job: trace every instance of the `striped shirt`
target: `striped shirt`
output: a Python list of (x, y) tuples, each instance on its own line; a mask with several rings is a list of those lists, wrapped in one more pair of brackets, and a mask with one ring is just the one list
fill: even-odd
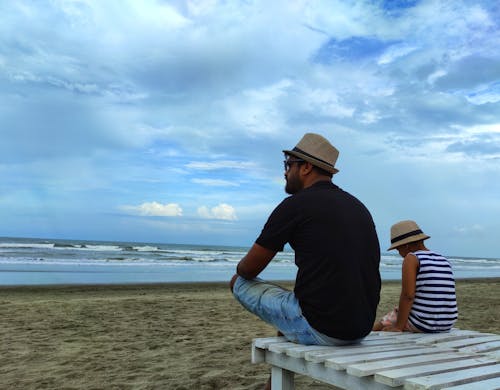
[(416, 290), (415, 297), (408, 319), (410, 323), (423, 332), (444, 332), (450, 330), (457, 319), (458, 315), (455, 290), (455, 282), (451, 266), (448, 260), (442, 256), (430, 251), (418, 251), (413, 253), (417, 258), (419, 262), (419, 267), (416, 279)]

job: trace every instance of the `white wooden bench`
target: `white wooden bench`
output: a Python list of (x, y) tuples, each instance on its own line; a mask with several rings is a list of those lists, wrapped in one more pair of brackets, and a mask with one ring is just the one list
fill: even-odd
[(271, 380), (272, 390), (294, 390), (294, 373), (310, 376), (317, 380), (345, 389), (388, 389), (393, 388), (416, 389), (430, 389), (477, 390), (500, 389), (500, 335), (464, 330), (454, 329), (448, 333), (428, 334), (382, 332), (372, 332), (358, 345), (337, 347), (321, 346), (309, 346), (288, 342), (282, 337), (259, 338), (252, 340), (252, 363), (266, 362), (271, 365)]

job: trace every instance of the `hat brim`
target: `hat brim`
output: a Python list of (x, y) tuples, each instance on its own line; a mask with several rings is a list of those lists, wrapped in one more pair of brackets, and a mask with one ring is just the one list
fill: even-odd
[(409, 243), (428, 239), (431, 237), (423, 233), (416, 235), (394, 242), (387, 250), (392, 250), (402, 245), (409, 244)]
[(291, 150), (283, 150), (283, 153), (297, 157), (306, 161), (312, 164), (313, 165), (333, 174), (335, 174), (340, 171), (339, 170), (330, 165), (318, 160), (313, 157), (309, 156), (297, 151)]

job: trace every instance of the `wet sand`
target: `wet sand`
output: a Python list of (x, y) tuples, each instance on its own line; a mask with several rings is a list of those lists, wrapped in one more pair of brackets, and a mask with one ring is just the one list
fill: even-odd
[[(5, 389), (247, 389), (260, 389), (270, 373), (266, 364), (250, 365), (251, 338), (273, 336), (274, 330), (245, 311), (232, 297), (225, 283), (193, 283), (187, 284), (19, 287), (0, 287), (0, 331), (2, 340), (0, 348), (0, 388)], [(500, 279), (457, 280), (457, 290), (460, 317), (456, 327), (500, 334)], [(398, 303), (399, 282), (384, 282), (378, 316), (382, 315)], [(296, 388), (331, 389), (331, 387), (298, 375)]]

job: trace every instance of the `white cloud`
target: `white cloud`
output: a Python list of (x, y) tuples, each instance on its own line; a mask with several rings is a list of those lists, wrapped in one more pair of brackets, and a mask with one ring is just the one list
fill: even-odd
[(495, 83), (493, 86), (482, 88), (476, 91), (470, 92), (466, 94), (466, 99), (471, 103), (477, 105), (488, 103), (496, 103), (500, 101), (500, 83)]
[(184, 27), (190, 24), (190, 21), (184, 17), (173, 7), (168, 4), (154, 0), (146, 1), (144, 0), (139, 3), (130, 0), (129, 4), (132, 8), (133, 12), (142, 23), (149, 28), (153, 27), (166, 31)]
[(478, 125), (466, 127), (467, 126), (454, 126), (455, 129), (459, 130), (465, 136), (483, 136), (487, 134), (491, 135), (496, 134), (500, 137), (500, 122), (495, 124), (483, 125)]
[[(451, 125), (448, 129), (435, 134), (392, 134), (386, 138), (386, 145), (391, 151), (398, 150), (398, 159), (412, 161), (417, 161), (434, 163), (436, 156), (440, 156), (440, 162), (444, 165), (452, 163), (457, 165), (469, 162), (483, 163), (485, 169), (489, 166), (498, 169), (498, 165), (496, 161), (500, 158), (500, 124), (490, 124), (488, 125), (475, 125), (471, 126), (459, 125)], [(371, 140), (371, 143), (375, 144), (375, 140)]]
[(446, 76), (447, 72), (445, 70), (439, 69), (438, 69), (427, 77), (427, 79), (428, 83), (432, 85), (433, 83), (434, 85), (435, 81), (444, 76)]
[(376, 122), (382, 118), (382, 116), (379, 111), (366, 111), (361, 114), (361, 119), (359, 120), (363, 123), (367, 124), (371, 124)]
[(211, 219), (228, 220), (236, 220), (238, 219), (236, 215), (235, 209), (230, 205), (222, 203), (210, 209), (206, 206), (202, 206), (198, 208), (198, 215), (203, 218)]
[(226, 99), (222, 104), (229, 118), (236, 126), (244, 129), (253, 134), (266, 134), (279, 132), (285, 122), (285, 113), (281, 107), (281, 101), (288, 99), (289, 90), (293, 87), (293, 83), (287, 79), (282, 79), (270, 85), (258, 88), (244, 90)]
[(305, 92), (302, 96), (303, 103), (309, 112), (317, 112), (323, 115), (331, 117), (340, 118), (351, 117), (354, 112), (354, 107), (350, 107), (344, 104), (334, 90), (318, 88), (304, 91)]
[(292, 82), (290, 80), (284, 79), (272, 85), (264, 87), (259, 89), (249, 90), (243, 91), (243, 95), (247, 96), (253, 100), (265, 102), (269, 102), (273, 101), (282, 96), (286, 94), (287, 89), (292, 86)]
[(454, 229), (458, 234), (463, 235), (479, 235), (485, 232), (485, 227), (479, 224), (472, 224), (474, 225), (466, 226), (458, 226), (454, 227)]
[(220, 161), (215, 161), (191, 162), (186, 164), (186, 168), (207, 171), (222, 169), (249, 169), (255, 166), (255, 164), (251, 162), (247, 162), (227, 160), (222, 160)]
[[(104, 2), (96, 1), (89, 1), (82, 7), (83, 2), (73, 2), (61, 1), (57, 2), (66, 14), (68, 18), (74, 26), (80, 25), (82, 27), (96, 25), (106, 33), (105, 38), (110, 41), (119, 42), (123, 42), (128, 32), (133, 32), (133, 35), (141, 34), (141, 26), (144, 32), (153, 29), (166, 32), (185, 27), (190, 24), (190, 20), (181, 15), (178, 10), (168, 4), (155, 0), (145, 0), (138, 2), (131, 0), (124, 1), (108, 1)], [(115, 15), (111, 23), (108, 21), (109, 15)]]
[(226, 180), (218, 179), (192, 179), (192, 182), (196, 184), (207, 185), (205, 186), (221, 187), (238, 186), (238, 184), (237, 183)]
[(143, 216), (156, 216), (169, 217), (182, 216), (182, 209), (177, 203), (162, 204), (158, 202), (152, 201), (154, 202), (146, 202), (141, 204), (137, 206), (122, 206), (121, 209), (130, 212)]
[(393, 45), (386, 50), (380, 57), (377, 61), (379, 65), (383, 65), (388, 64), (396, 60), (397, 58), (405, 56), (410, 53), (416, 50), (416, 48), (411, 46), (403, 45)]

